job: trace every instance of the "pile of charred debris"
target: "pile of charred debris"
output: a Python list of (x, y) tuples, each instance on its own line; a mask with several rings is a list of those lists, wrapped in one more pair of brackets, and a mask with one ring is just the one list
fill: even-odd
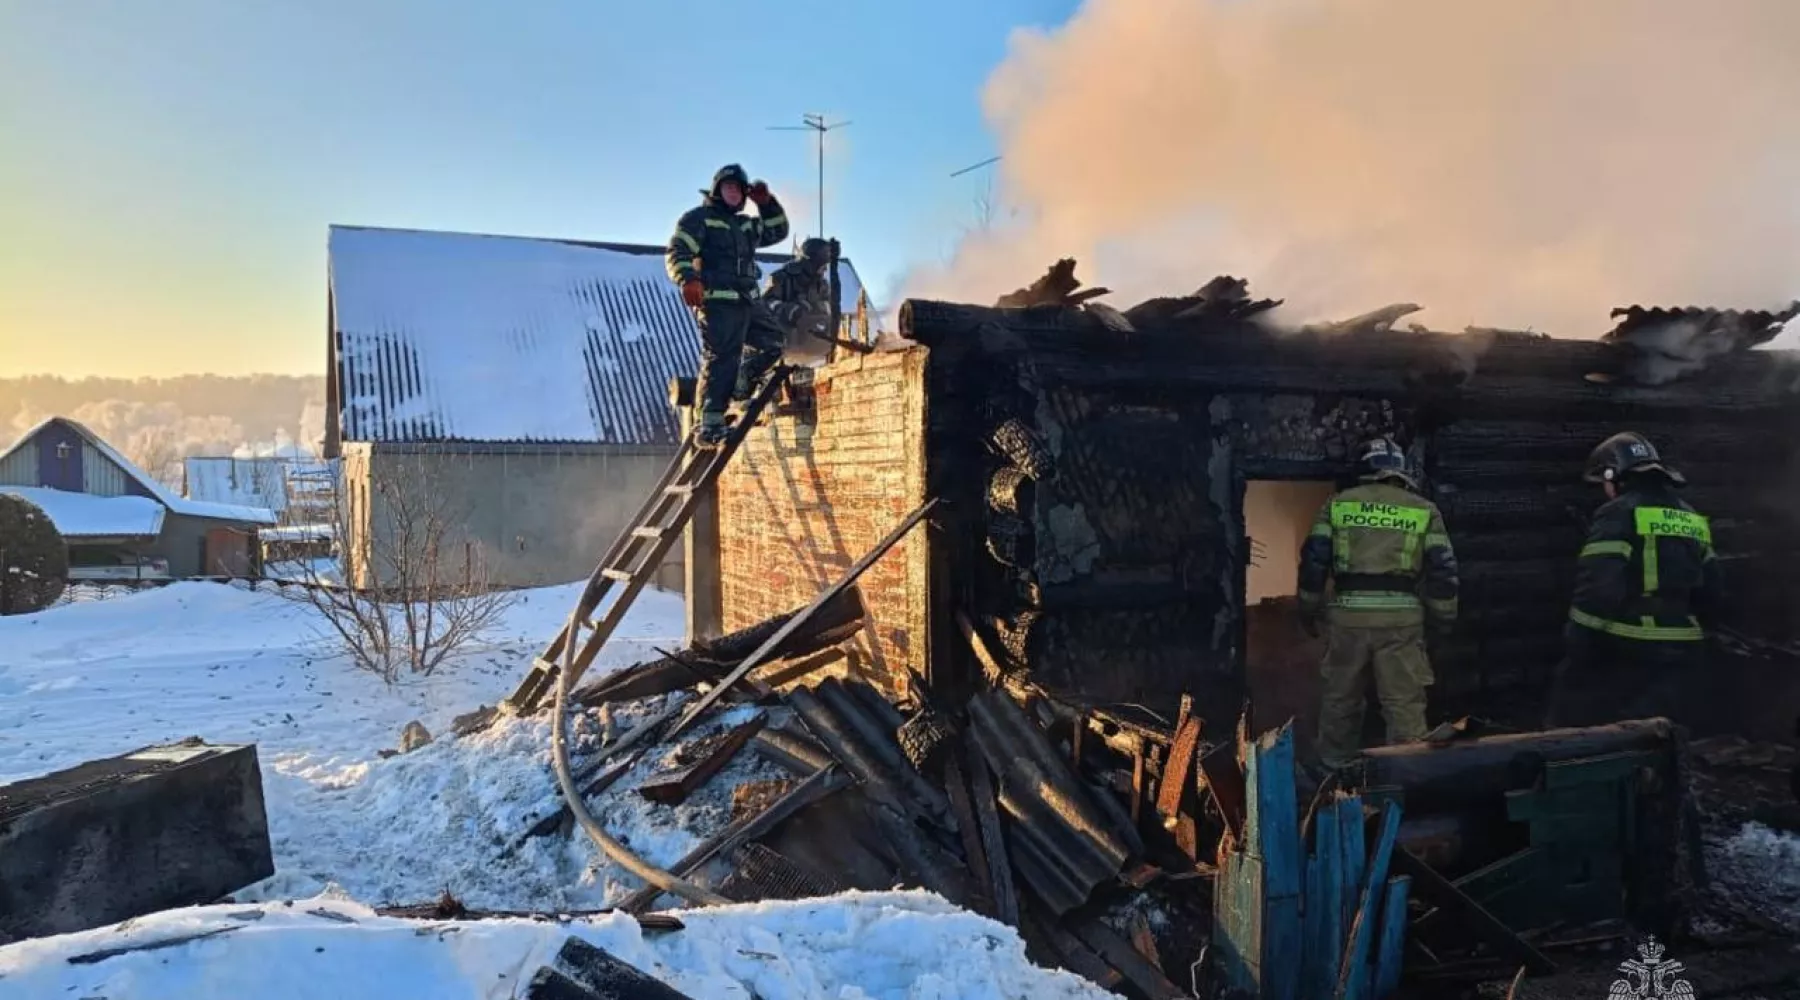
[[(1121, 994), (1148, 997), (1206, 996), (1235, 983), (1217, 942), (1274, 933), (1274, 890), (1239, 878), (1247, 857), (1263, 866), (1271, 802), (1289, 794), (1295, 820), (1283, 834), (1317, 858), (1354, 835), (1358, 865), (1366, 848), (1381, 887), (1349, 887), (1342, 955), (1352, 947), (1357, 900), (1403, 881), (1391, 947), (1405, 947), (1406, 983), (1425, 990), (1553, 973), (1573, 955), (1627, 945), (1645, 930), (1668, 936), (1698, 911), (1687, 757), (1677, 731), (1662, 719), (1548, 733), (1495, 733), (1467, 720), (1441, 727), (1425, 745), (1372, 749), (1344, 788), (1309, 786), (1285, 761), (1272, 798), (1257, 790), (1254, 760), (1273, 734), (1257, 738), (1242, 721), (1220, 734), (1186, 707), (1172, 726), (1134, 712), (1071, 705), (999, 666), (991, 648), (965, 620), (961, 631), (991, 683), (961, 705), (938, 704), (917, 676), (899, 698), (845, 673), (842, 643), (863, 625), (860, 592), (849, 585), (801, 611), (589, 681), (569, 695), (576, 713), (630, 713), (632, 703), (668, 704), (710, 694), (748, 720), (687, 741), (635, 793), (671, 807), (688, 800), (744, 753), (776, 766), (782, 777), (741, 783), (732, 793), (732, 821), (668, 869), (733, 901), (809, 898), (845, 891), (919, 887), (1019, 929), (1035, 962), (1067, 969)], [(584, 798), (601, 794), (657, 743), (578, 771)], [(639, 916), (680, 902), (646, 886), (618, 906)], [(570, 830), (566, 813), (537, 824), (533, 836)], [(1375, 941), (1365, 941), (1371, 975), (1398, 978), (1398, 967), (1375, 972)], [(1263, 943), (1271, 964), (1282, 944)]]

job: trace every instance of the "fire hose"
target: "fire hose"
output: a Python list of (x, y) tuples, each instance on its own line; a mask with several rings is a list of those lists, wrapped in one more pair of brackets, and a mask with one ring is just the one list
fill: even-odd
[(565, 730), (568, 686), (579, 613), (578, 607), (571, 617), (565, 633), (563, 662), (557, 673), (552, 720), (552, 763), (561, 792), (575, 820), (601, 850), (615, 862), (650, 885), (697, 905), (706, 906), (730, 904), (730, 900), (681, 878), (648, 862), (606, 832), (588, 810), (572, 774)]

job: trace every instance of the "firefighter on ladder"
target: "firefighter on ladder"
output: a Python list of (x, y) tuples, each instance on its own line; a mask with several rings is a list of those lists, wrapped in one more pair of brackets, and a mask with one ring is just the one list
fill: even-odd
[[(730, 163), (717, 172), (701, 204), (681, 216), (666, 250), (666, 266), (669, 277), (680, 288), (684, 303), (696, 312), (702, 340), (700, 372), (696, 394), (701, 416), (694, 433), (697, 444), (716, 444), (726, 437), (726, 412), (732, 403), (750, 400), (782, 356), (784, 334), (760, 296), (757, 251), (788, 239), (789, 226), (782, 206), (763, 181), (751, 182), (742, 166)], [(759, 209), (755, 216), (744, 211), (752, 201)]]
[[(1316, 637), (1323, 630), (1329, 643), (1321, 668), (1322, 691), (1317, 750), (1323, 768), (1336, 771), (1351, 764), (1359, 748), (1365, 709), (1364, 686), (1372, 671), (1389, 743), (1409, 742), (1425, 737), (1426, 688), (1434, 681), (1426, 643), (1426, 626), (1439, 635), (1448, 632), (1457, 614), (1459, 581), (1455, 556), (1438, 508), (1421, 494), (1403, 451), (1387, 437), (1368, 441), (1361, 456), (1361, 483), (1335, 494), (1321, 507), (1301, 551), (1297, 597), (1303, 628)], [(1325, 594), (1328, 577), (1336, 589), (1328, 609)]]
[[(1677, 494), (1686, 477), (1663, 461), (1654, 445), (1637, 432), (1623, 432), (1601, 442), (1588, 457), (1583, 479), (1600, 485), (1608, 500), (1594, 512), (1578, 562), (1562, 661), (1556, 666), (1545, 719), (1545, 726), (1609, 722), (1627, 718), (1676, 715), (1681, 679), (1696, 672), (1704, 658), (1708, 625), (1720, 602), (1721, 581), (1708, 520)], [(1595, 697), (1571, 699), (1571, 682)], [(1592, 711), (1571, 702), (1592, 702)]]
[(779, 322), (805, 336), (829, 336), (830, 284), (827, 269), (830, 258), (830, 244), (826, 239), (814, 237), (804, 240), (794, 260), (777, 269), (770, 277), (764, 297)]

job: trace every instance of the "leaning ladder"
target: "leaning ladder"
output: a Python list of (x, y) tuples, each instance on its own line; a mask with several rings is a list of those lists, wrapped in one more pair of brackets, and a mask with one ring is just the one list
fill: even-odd
[(766, 407), (780, 393), (792, 369), (778, 365), (756, 396), (750, 400), (722, 443), (697, 447), (690, 434), (684, 441), (645, 502), (611, 546), (585, 586), (575, 612), (535, 660), (529, 673), (503, 704), (519, 715), (534, 713), (554, 686), (573, 629), (577, 643), (567, 684), (572, 688), (606, 643), (645, 584), (655, 574), (665, 554), (685, 528), (702, 497), (712, 487)]

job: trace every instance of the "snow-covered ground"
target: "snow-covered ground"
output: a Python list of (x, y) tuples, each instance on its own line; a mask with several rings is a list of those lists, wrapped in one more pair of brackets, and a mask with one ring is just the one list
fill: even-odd
[[(446, 889), (477, 909), (560, 910), (601, 908), (637, 886), (579, 837), (521, 840), (521, 834), (559, 802), (549, 768), (547, 722), (509, 718), (473, 737), (452, 739), (450, 719), (507, 695), (576, 599), (576, 585), (525, 592), (489, 643), (458, 656), (433, 676), (390, 687), (354, 667), (323, 640), (313, 609), (275, 594), (210, 583), (184, 583), (65, 604), (39, 614), (0, 621), (0, 784), (195, 734), (212, 743), (254, 742), (258, 749), (278, 874), (224, 905), (169, 911), (108, 928), (0, 947), (0, 999), (61, 996), (137, 1000), (232, 1000), (252, 996), (355, 998), (511, 998), (572, 930), (698, 997), (1100, 997), (1110, 995), (1072, 976), (1031, 966), (1015, 931), (922, 893), (853, 894), (805, 903), (770, 903), (685, 913), (686, 930), (646, 935), (623, 916), (566, 926), (515, 920), (443, 925), (376, 917), (367, 906), (429, 902)], [(653, 862), (668, 866), (727, 820), (733, 781), (777, 774), (749, 753), (680, 807), (647, 806), (633, 788), (673, 753), (657, 749), (592, 806), (602, 824)], [(681, 603), (675, 595), (645, 591), (590, 676), (654, 655), (680, 639)], [(151, 943), (220, 927), (233, 928), (204, 940), (87, 963), (68, 959), (106, 949)], [(438, 738), (412, 753), (383, 758), (412, 719)], [(739, 707), (705, 727), (714, 731), (739, 721), (751, 710)], [(309, 914), (324, 908), (354, 922)]]
[[(919, 892), (849, 893), (829, 900), (764, 903), (682, 913), (683, 930), (642, 932), (631, 917), (615, 915), (563, 925), (515, 919), (463, 923), (411, 921), (380, 917), (358, 904), (326, 898), (257, 906), (219, 906), (171, 911), (114, 927), (0, 947), (0, 999), (102, 997), (112, 1000), (238, 1000), (256, 997), (310, 1000), (513, 1000), (572, 932), (695, 998), (981, 1000), (1083, 1000), (1111, 995), (1071, 974), (1033, 967), (1013, 930)], [(212, 936), (185, 944), (91, 960), (95, 953), (205, 934)]]
[[(239, 898), (311, 895), (332, 884), (375, 906), (429, 901), (448, 888), (473, 907), (503, 909), (596, 908), (630, 890), (582, 839), (536, 839), (500, 858), (534, 821), (559, 804), (549, 766), (546, 721), (509, 719), (469, 739), (449, 739), (451, 718), (507, 695), (575, 600), (577, 586), (526, 591), (488, 643), (459, 656), (432, 676), (388, 687), (335, 652), (320, 634), (315, 610), (275, 594), (209, 583), (185, 583), (56, 608), (36, 615), (0, 619), (0, 733), (0, 784), (193, 734), (213, 743), (254, 742), (258, 748), (278, 873)], [(632, 789), (660, 760), (651, 757), (595, 806), (597, 815), (650, 860), (668, 865), (726, 820), (728, 787), (698, 796), (678, 809), (646, 808)], [(654, 655), (650, 647), (679, 641), (682, 607), (676, 595), (646, 590), (594, 668), (596, 673)], [(409, 754), (383, 759), (409, 720), (422, 722), (438, 740)], [(747, 754), (739, 771), (759, 765)], [(741, 720), (726, 714), (714, 727)]]

